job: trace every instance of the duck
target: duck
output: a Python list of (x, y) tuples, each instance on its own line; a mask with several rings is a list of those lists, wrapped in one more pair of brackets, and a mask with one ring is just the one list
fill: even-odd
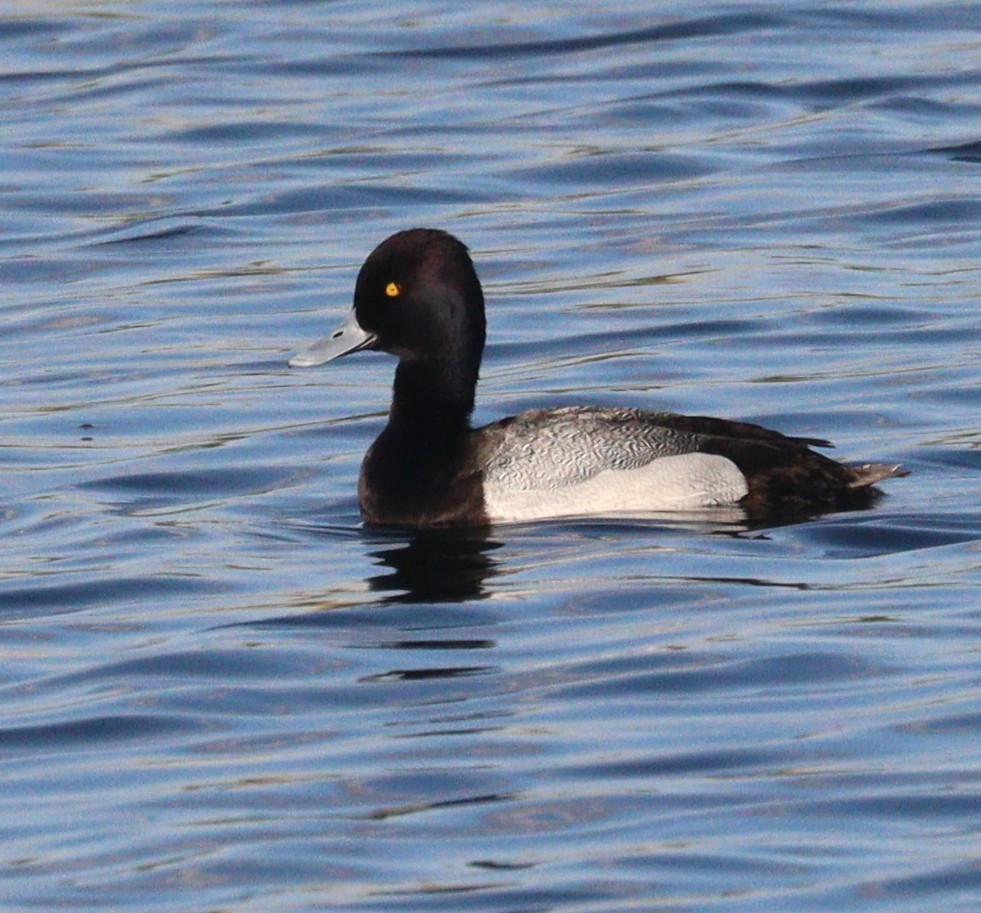
[(588, 405), (530, 410), (477, 428), (470, 424), (487, 329), (484, 296), (470, 252), (461, 240), (441, 229), (413, 228), (392, 234), (370, 253), (356, 277), (352, 310), (339, 328), (288, 359), (290, 368), (311, 368), (366, 349), (385, 352), (398, 357), (387, 424), (365, 453), (358, 481), (360, 512), (366, 526), (417, 529), (496, 524), (606, 515), (688, 513), (721, 508), (736, 509), (755, 521), (805, 517), (870, 506), (880, 493), (875, 483), (908, 474), (899, 464), (844, 465), (816, 451), (833, 445), (822, 439), (789, 436), (748, 422), (637, 409)]

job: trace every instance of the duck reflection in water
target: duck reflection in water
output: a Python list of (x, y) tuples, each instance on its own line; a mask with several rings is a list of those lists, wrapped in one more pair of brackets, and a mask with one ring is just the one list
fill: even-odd
[(367, 578), (370, 591), (387, 594), (383, 601), (390, 603), (419, 602), (454, 602), (486, 598), (485, 582), (497, 573), (497, 564), (489, 555), (504, 544), (489, 537), (489, 530), (473, 529), (466, 532), (438, 529), (407, 535), (376, 532), (370, 537), (378, 545), (369, 553), (388, 572)]

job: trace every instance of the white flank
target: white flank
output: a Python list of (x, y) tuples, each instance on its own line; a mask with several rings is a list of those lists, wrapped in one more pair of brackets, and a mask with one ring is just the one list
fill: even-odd
[(585, 481), (551, 489), (545, 487), (520, 489), (493, 479), (485, 479), (484, 487), (485, 505), (490, 521), (505, 522), (609, 513), (646, 511), (655, 512), (682, 511), (735, 503), (748, 492), (746, 478), (731, 460), (716, 454), (690, 453), (658, 458), (639, 468), (623, 470), (605, 470)]

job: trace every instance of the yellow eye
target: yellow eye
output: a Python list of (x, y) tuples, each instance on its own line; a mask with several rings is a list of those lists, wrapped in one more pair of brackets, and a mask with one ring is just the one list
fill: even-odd
[(393, 281), (388, 284), (385, 288), (385, 293), (388, 298), (397, 298), (401, 293), (401, 286), (397, 283)]

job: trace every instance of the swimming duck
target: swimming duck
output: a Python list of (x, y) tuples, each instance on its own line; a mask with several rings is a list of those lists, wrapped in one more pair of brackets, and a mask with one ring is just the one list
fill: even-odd
[(289, 359), (291, 367), (312, 367), (367, 348), (398, 356), (388, 424), (369, 448), (361, 467), (358, 489), (362, 517), (368, 525), (425, 528), (634, 512), (661, 513), (736, 505), (753, 519), (800, 517), (870, 505), (876, 494), (874, 483), (907, 473), (897, 465), (846, 466), (810, 449), (831, 446), (826, 440), (790, 437), (751, 423), (623, 408), (584, 406), (533, 410), (474, 429), (470, 423), (486, 330), (483, 291), (466, 245), (442, 230), (416, 228), (393, 234), (370, 253), (356, 279), (353, 310), (340, 328)]

